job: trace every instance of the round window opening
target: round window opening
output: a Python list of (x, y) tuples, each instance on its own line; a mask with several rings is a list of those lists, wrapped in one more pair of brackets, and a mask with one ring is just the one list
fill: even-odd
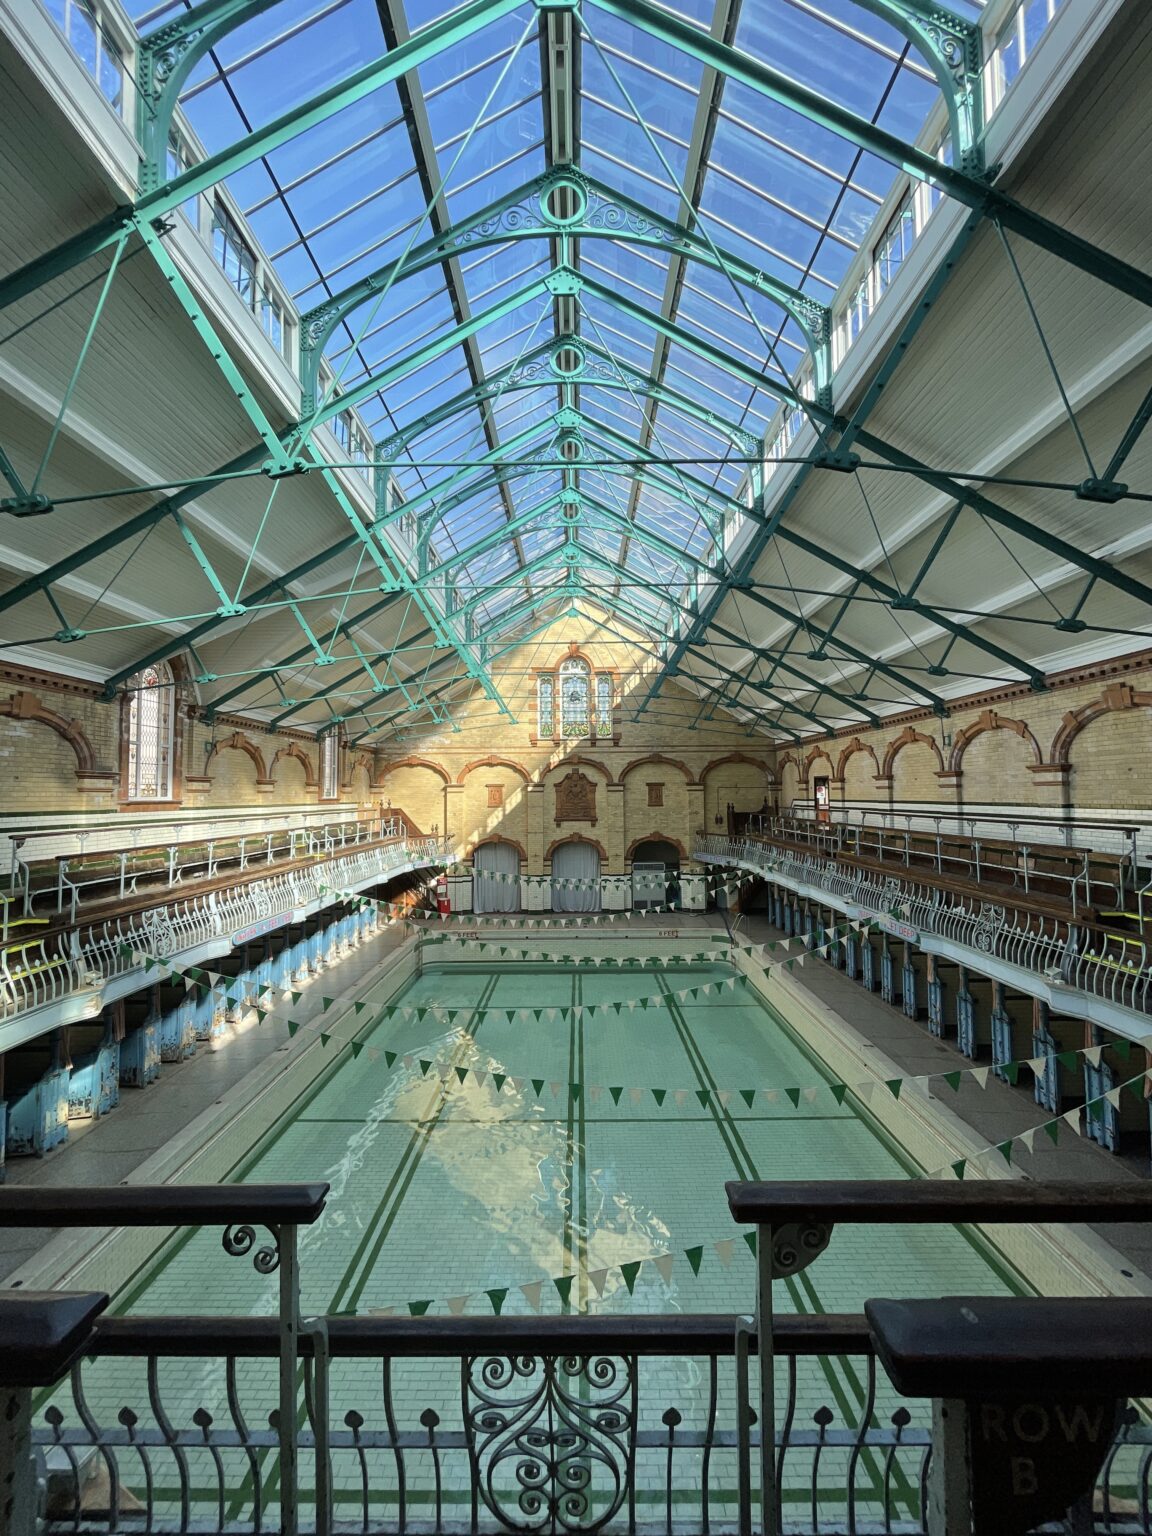
[(588, 197), (585, 188), (573, 178), (562, 177), (552, 183), (540, 196), (539, 205), (546, 220), (555, 226), (566, 227), (579, 222), (587, 209)]
[(586, 361), (586, 354), (584, 348), (576, 342), (567, 342), (555, 348), (551, 355), (550, 364), (552, 373), (558, 378), (575, 378), (583, 373)]

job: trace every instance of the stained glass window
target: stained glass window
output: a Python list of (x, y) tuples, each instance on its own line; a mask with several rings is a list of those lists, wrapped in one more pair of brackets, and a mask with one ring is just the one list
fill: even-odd
[(167, 800), (172, 794), (172, 750), (175, 718), (174, 703), (175, 684), (172, 672), (164, 663), (157, 663), (136, 674), (129, 682), (129, 699), (127, 795), (130, 800)]
[(537, 734), (540, 738), (553, 736), (554, 731), (554, 681), (551, 675), (543, 675), (538, 678), (538, 713)]
[(609, 736), (612, 732), (612, 679), (610, 674), (602, 673), (597, 675), (596, 686), (596, 730), (599, 735)]
[(561, 734), (566, 738), (587, 736), (590, 732), (590, 697), (591, 689), (590, 670), (587, 664), (578, 658), (570, 658), (561, 664), (559, 676), (561, 711)]
[(334, 731), (321, 738), (321, 799), (326, 800), (335, 800), (338, 796), (339, 737)]

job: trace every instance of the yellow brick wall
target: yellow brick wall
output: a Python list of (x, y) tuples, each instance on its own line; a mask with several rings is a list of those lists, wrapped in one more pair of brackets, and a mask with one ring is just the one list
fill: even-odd
[[(797, 746), (779, 748), (773, 760), (781, 782), (781, 804), (809, 800), (812, 779), (833, 764), (832, 799), (897, 804), (908, 801), (1097, 810), (1152, 809), (1152, 776), (1148, 771), (1152, 736), (1152, 658), (1145, 652), (1050, 677), (1048, 689), (1038, 693), (1014, 684), (956, 701), (943, 721), (925, 710), (899, 715), (879, 727), (807, 739)], [(912, 737), (931, 737), (940, 752), (941, 764), (929, 746)], [(875, 753), (852, 749), (854, 741)], [(891, 782), (883, 778), (886, 762)]]

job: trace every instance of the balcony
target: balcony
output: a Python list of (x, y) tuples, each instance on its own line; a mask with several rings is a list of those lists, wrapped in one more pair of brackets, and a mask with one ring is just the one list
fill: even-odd
[[(157, 1229), (220, 1228), (222, 1284), (230, 1262), (249, 1262), (268, 1279), (268, 1316), (108, 1315), (105, 1294), (0, 1292), (0, 1370), (9, 1403), (3, 1435), (19, 1528), (58, 1532), (317, 1532), (599, 1532), (654, 1536), (954, 1531), (994, 1529), (939, 1521), (952, 1499), (965, 1508), (996, 1448), (957, 1449), (939, 1412), (972, 1413), (976, 1402), (1044, 1404), (1050, 1417), (1072, 1397), (1112, 1427), (1082, 1454), (1059, 1444), (1042, 1481), (1051, 1519), (1071, 1508), (1073, 1525), (1028, 1520), (1006, 1507), (994, 1527), (1000, 1536), (1036, 1529), (1148, 1534), (1152, 1491), (1152, 1427), (1128, 1401), (1152, 1388), (1152, 1303), (1143, 1297), (1054, 1300), (1015, 1297), (919, 1302), (868, 1301), (864, 1315), (779, 1314), (778, 1292), (822, 1257), (837, 1224), (891, 1225), (1146, 1222), (1152, 1213), (1152, 1190), (1020, 1181), (1005, 1185), (899, 1182), (728, 1184), (729, 1209), (755, 1243), (759, 1278), (746, 1315), (300, 1316), (301, 1231), (321, 1219), (327, 1184), (0, 1192), (0, 1224)], [(1023, 1449), (1041, 1467), (1040, 1435)], [(982, 1327), (964, 1332), (964, 1308)]]

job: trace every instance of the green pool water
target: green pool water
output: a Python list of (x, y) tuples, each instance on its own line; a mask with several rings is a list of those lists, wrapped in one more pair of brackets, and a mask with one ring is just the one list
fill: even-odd
[[(431, 1312), (492, 1313), (491, 1290), (504, 1291), (503, 1314), (564, 1310), (557, 1277), (576, 1276), (568, 1293), (571, 1311), (741, 1311), (752, 1307), (754, 1261), (727, 1211), (723, 1183), (730, 1178), (892, 1178), (908, 1172), (883, 1134), (827, 1091), (825, 1076), (779, 1015), (742, 985), (729, 992), (727, 965), (626, 970), (544, 966), (429, 966), (395, 1002), (412, 1007), (464, 1009), (447, 1029), (430, 1018), (381, 1017), (359, 1037), (371, 1050), (354, 1059), (348, 1048), (238, 1175), (248, 1181), (329, 1180), (333, 1190), (321, 1220), (301, 1234), (302, 1301), (306, 1312), (367, 1312), (427, 1303)], [(857, 1311), (868, 1296), (1003, 1292), (1007, 1278), (957, 1229), (842, 1228), (816, 1265), (781, 1291), (780, 1305), (800, 1311)], [(273, 1287), (237, 1262), (219, 1287), (223, 1259), (216, 1234), (204, 1232), (189, 1240), (133, 1293), (131, 1309), (153, 1313), (183, 1308), (192, 1285), (205, 1310), (239, 1313), (262, 1309)], [(630, 1295), (617, 1267), (668, 1253), (673, 1263), (643, 1264)], [(632, 999), (649, 1006), (588, 1017), (572, 1010)], [(495, 1019), (487, 1009), (545, 1009), (540, 1021)], [(474, 1078), (475, 1070), (525, 1080), (519, 1090)], [(681, 1001), (675, 993), (709, 982), (717, 991)], [(812, 1089), (794, 1106), (786, 1088)], [(703, 1248), (697, 1274), (685, 1253)], [(381, 1053), (387, 1049), (400, 1057), (390, 1069)], [(757, 1089), (750, 1106), (738, 1090)], [(660, 1106), (653, 1087), (669, 1090)]]
[[(881, 1129), (828, 1092), (826, 1077), (781, 1017), (722, 965), (599, 968), (556, 965), (429, 964), (394, 1004), (460, 1009), (452, 1023), (365, 1011), (359, 1057), (346, 1048), (235, 1176), (251, 1181), (328, 1180), (333, 1188), (322, 1218), (299, 1239), (304, 1314), (426, 1311), (493, 1316), (492, 1291), (507, 1316), (575, 1310), (596, 1313), (750, 1312), (754, 1302), (754, 1260), (728, 1213), (723, 1186), (728, 1178), (898, 1178), (909, 1173)], [(856, 1313), (868, 1297), (1004, 1293), (1012, 1278), (957, 1228), (839, 1229), (827, 1251), (802, 1276), (777, 1287), (779, 1310)], [(219, 1232), (204, 1230), (175, 1245), (121, 1302), (134, 1312), (273, 1313), (277, 1281), (222, 1253)], [(332, 1425), (340, 1430), (351, 1407), (378, 1429), (387, 1419), (415, 1434), (430, 1409), (444, 1426), (461, 1425), (462, 1370), (452, 1359), (401, 1361), (382, 1371), (379, 1361), (337, 1359), (332, 1366)], [(643, 1363), (635, 1417), (642, 1429), (658, 1431), (672, 1405), (686, 1428), (734, 1420), (731, 1363), (712, 1382), (708, 1362), (673, 1355)], [(841, 1426), (859, 1422), (868, 1404), (862, 1361), (844, 1359), (801, 1360), (795, 1384), (796, 1423), (809, 1424), (828, 1405)], [(220, 1424), (233, 1421), (227, 1384), (219, 1361), (164, 1361), (157, 1387), (171, 1422), (187, 1425), (198, 1407)], [(722, 1522), (734, 1513), (735, 1457), (678, 1452), (673, 1502), (691, 1526), (707, 1487), (710, 1517)], [(447, 1504), (466, 1520), (471, 1495), (468, 1457), (462, 1450), (438, 1471), (428, 1453), (407, 1452), (403, 1497), (427, 1504), (438, 1485)], [(143, 1370), (136, 1362), (103, 1359), (85, 1375), (89, 1403), (105, 1421), (127, 1402), (153, 1422)], [(225, 1451), (231, 1521), (250, 1513), (256, 1465), (269, 1510), (275, 1503), (275, 1459)], [(249, 1425), (265, 1424), (275, 1401), (276, 1361), (241, 1361), (233, 1391)], [(666, 1454), (652, 1450), (633, 1469), (640, 1515), (659, 1513), (669, 1493)], [(360, 1520), (366, 1464), (348, 1450), (333, 1457), (338, 1515)], [(380, 1450), (370, 1456), (372, 1514), (396, 1518), (399, 1460)], [(829, 1449), (820, 1464), (820, 1508), (842, 1510), (849, 1453)], [(883, 1459), (868, 1451), (852, 1475), (873, 1517), (883, 1514)], [(785, 1502), (806, 1509), (811, 1498), (811, 1454), (798, 1453), (787, 1463)], [(207, 1453), (192, 1452), (193, 1500), (215, 1508), (217, 1471)], [(895, 1463), (896, 1494), (906, 1515), (917, 1507), (918, 1455)], [(610, 1498), (609, 1459), (589, 1459), (598, 1499)], [(882, 1383), (871, 1422), (887, 1423), (897, 1401)], [(179, 1489), (160, 1472), (156, 1498), (177, 1509)], [(574, 1396), (595, 1401), (598, 1383), (580, 1379)], [(490, 1010), (541, 1009), (531, 1023)], [(641, 1261), (630, 1293), (620, 1267)], [(633, 1010), (582, 1012), (632, 1000)], [(675, 994), (707, 984), (712, 990), (693, 999)], [(924, 1405), (913, 1405), (913, 1423), (924, 1423)]]

